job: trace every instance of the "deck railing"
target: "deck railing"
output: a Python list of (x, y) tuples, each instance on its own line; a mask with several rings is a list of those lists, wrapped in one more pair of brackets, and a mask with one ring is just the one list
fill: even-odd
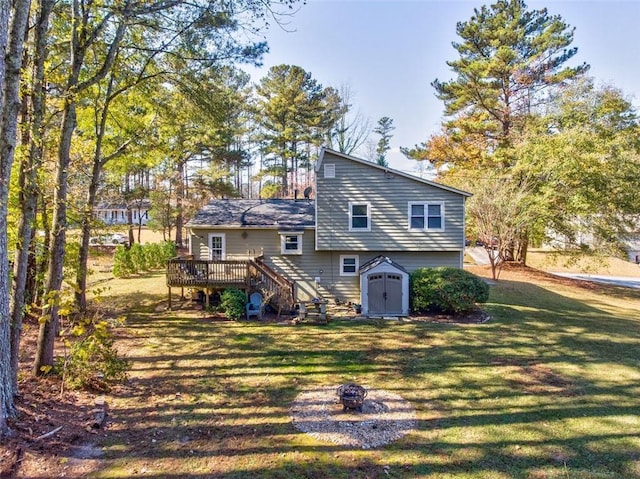
[(212, 287), (217, 285), (226, 286), (235, 285), (245, 287), (243, 285), (250, 286), (248, 272), (249, 264), (249, 260), (200, 260), (180, 258), (169, 259), (167, 266), (167, 286), (192, 287)]
[(294, 304), (294, 284), (259, 260), (199, 260), (187, 258), (173, 258), (168, 261), (166, 278), (168, 288), (174, 287), (211, 288), (209, 289), (235, 287), (248, 292), (253, 289), (261, 291), (265, 297), (279, 309), (285, 309), (292, 308)]

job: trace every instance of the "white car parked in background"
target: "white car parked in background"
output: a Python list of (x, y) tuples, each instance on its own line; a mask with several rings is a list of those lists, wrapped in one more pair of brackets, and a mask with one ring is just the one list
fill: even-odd
[(112, 234), (108, 234), (91, 237), (88, 243), (93, 246), (102, 245), (124, 245), (128, 244), (128, 238), (126, 235), (119, 233)]

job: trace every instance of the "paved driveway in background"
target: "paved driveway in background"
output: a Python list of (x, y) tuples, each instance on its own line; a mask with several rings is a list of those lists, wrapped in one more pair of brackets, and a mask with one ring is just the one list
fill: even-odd
[(486, 265), (490, 264), (490, 263), (487, 251), (482, 247), (475, 246), (473, 247), (466, 247), (466, 251), (469, 256), (474, 260), (477, 265)]
[(609, 276), (588, 274), (572, 273), (551, 272), (551, 274), (564, 277), (587, 281), (590, 281), (624, 287), (640, 289), (640, 278), (619, 276)]

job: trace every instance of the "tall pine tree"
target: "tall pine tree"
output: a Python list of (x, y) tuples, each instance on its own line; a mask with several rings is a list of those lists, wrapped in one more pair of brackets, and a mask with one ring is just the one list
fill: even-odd
[(525, 130), (527, 117), (549, 101), (549, 89), (579, 76), (588, 70), (588, 64), (572, 67), (565, 64), (577, 54), (577, 48), (572, 46), (574, 31), (558, 16), (550, 16), (546, 9), (528, 10), (523, 0), (500, 0), (489, 7), (485, 6), (474, 10), (474, 14), (469, 21), (457, 23), (456, 31), (461, 41), (452, 43), (460, 58), (446, 63), (456, 75), (454, 79), (444, 82), (436, 79), (432, 84), (439, 99), (444, 102), (446, 115), (445, 132), (456, 140), (464, 141), (476, 135), (484, 140), (482, 158), (506, 167), (510, 164), (508, 150), (513, 138)]
[(280, 65), (271, 68), (257, 87), (258, 102), (256, 119), (262, 128), (267, 156), (265, 162), (267, 173), (279, 181), (279, 194), (286, 197), (290, 195), (297, 186), (298, 168), (306, 165), (310, 162), (308, 146), (321, 143), (338, 119), (341, 105), (337, 91), (331, 87), (325, 88), (312, 77), (310, 73), (298, 66)]

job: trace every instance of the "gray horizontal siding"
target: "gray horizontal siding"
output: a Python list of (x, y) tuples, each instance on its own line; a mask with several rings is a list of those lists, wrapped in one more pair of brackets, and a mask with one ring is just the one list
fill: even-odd
[[(386, 251), (459, 251), (463, 248), (464, 236), (464, 196), (350, 160), (326, 154), (323, 162), (335, 164), (336, 178), (325, 179), (322, 167), (317, 176), (317, 206), (316, 217), (317, 239), (316, 246), (317, 250)], [(444, 201), (445, 225), (444, 231), (408, 231), (408, 202), (437, 202)], [(367, 202), (371, 203), (371, 231), (349, 231), (349, 202)]]
[(281, 254), (280, 236), (277, 229), (258, 229), (242, 228), (232, 229), (217, 228), (213, 229), (198, 229), (191, 235), (192, 251), (196, 259), (209, 259), (208, 237), (209, 233), (225, 233), (226, 259), (246, 259), (264, 255), (264, 260), (267, 265), (280, 274), (296, 284), (296, 294), (299, 300), (308, 300), (324, 292), (316, 288), (315, 278), (322, 275), (321, 271), (327, 268), (325, 254), (318, 255), (315, 251), (314, 229), (305, 229), (302, 238), (303, 242), (302, 255), (285, 255)]
[[(282, 275), (295, 283), (297, 300), (308, 300), (317, 296), (344, 301), (360, 302), (359, 276), (340, 276), (340, 256), (358, 254), (360, 265), (379, 255), (388, 256), (410, 272), (422, 267), (435, 267), (439, 266), (462, 267), (462, 253), (454, 251), (448, 252), (394, 252), (383, 250), (360, 252), (349, 250), (315, 251), (314, 246), (314, 232), (311, 228), (303, 231), (303, 255), (282, 255), (280, 248), (280, 237), (276, 229), (221, 229), (217, 228), (192, 230), (191, 239), (192, 251), (196, 259), (209, 259), (207, 241), (209, 233), (225, 233), (226, 259), (241, 259), (252, 258), (264, 254), (265, 263)], [(315, 283), (317, 278), (321, 279), (319, 283)]]
[(360, 302), (360, 281), (359, 276), (350, 277), (340, 276), (340, 255), (358, 255), (360, 265), (380, 255), (387, 256), (410, 272), (423, 267), (435, 267), (444, 266), (460, 268), (462, 263), (461, 252), (400, 252), (378, 251), (359, 252), (349, 251), (317, 251), (316, 255), (323, 265), (323, 273), (321, 277), (321, 290), (324, 297), (343, 301)]

